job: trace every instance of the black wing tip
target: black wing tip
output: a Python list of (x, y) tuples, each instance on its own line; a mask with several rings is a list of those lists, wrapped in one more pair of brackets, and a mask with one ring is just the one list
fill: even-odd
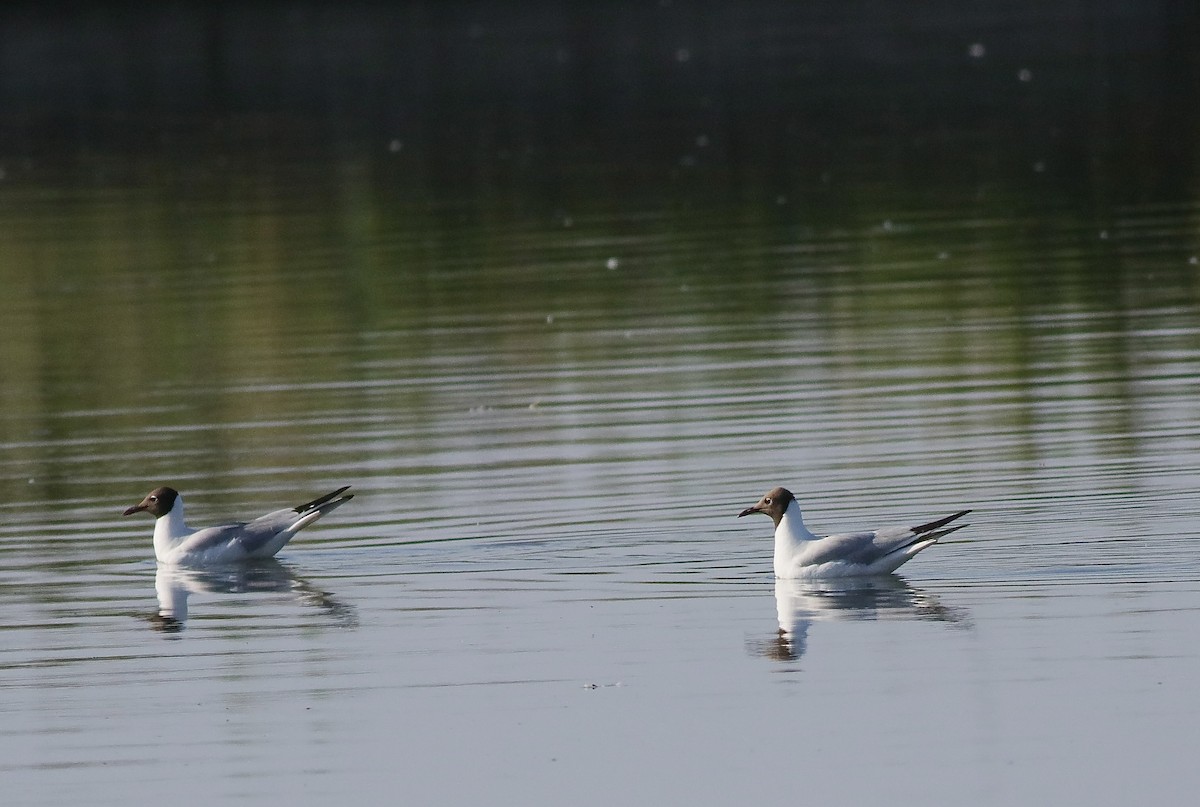
[[(931, 531), (939, 528), (971, 512), (973, 509), (964, 509), (949, 516), (912, 528), (912, 530), (915, 534), (919, 534)], [(968, 525), (959, 525), (953, 529), (958, 529)]]
[[(294, 508), (297, 513), (303, 513), (314, 509), (318, 509), (338, 497), (351, 487), (351, 485), (346, 485), (332, 492)], [(350, 494), (340, 498), (339, 503), (353, 498), (354, 494)]]

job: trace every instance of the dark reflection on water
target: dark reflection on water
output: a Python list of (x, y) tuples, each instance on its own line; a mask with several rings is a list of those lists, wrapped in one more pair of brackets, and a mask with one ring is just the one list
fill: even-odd
[(316, 609), (333, 625), (345, 628), (358, 627), (358, 617), (356, 608), (304, 579), (292, 568), (274, 559), (265, 559), (240, 566), (201, 570), (158, 564), (155, 578), (155, 589), (159, 604), (158, 611), (148, 619), (154, 629), (168, 633), (177, 633), (183, 629), (189, 617), (189, 597), (194, 594), (237, 594), (284, 593), (306, 606)]
[(1189, 3), (1130, 1), (1049, 8), (1033, 0), (973, 11), (952, 0), (901, 8), (880, 0), (800, 4), (781, 1), (730, 6), (687, 3), (521, 3), (356, 4), (336, 10), (306, 2), (113, 10), (104, 15), (68, 14), (35, 3), (9, 6), (3, 17), (8, 71), (0, 96), (8, 113), (1, 147), (25, 159), (91, 168), (98, 179), (146, 176), (135, 165), (103, 159), (106, 152), (165, 155), (183, 186), (235, 167), (268, 178), (279, 155), (362, 181), (360, 190), (390, 192), (423, 205), (449, 191), (464, 205), (441, 211), (446, 217), (575, 210), (587, 197), (608, 210), (622, 210), (622, 195), (635, 187), (662, 198), (662, 187), (685, 186), (697, 175), (713, 175), (724, 192), (745, 198), (812, 189), (795, 199), (808, 215), (843, 221), (861, 208), (853, 197), (827, 196), (820, 188), (866, 183), (877, 192), (975, 188), (981, 196), (1041, 174), (1046, 190), (1068, 188), (1090, 204), (1194, 189), (1197, 56), (1186, 33), (1197, 18)]
[(753, 642), (750, 648), (752, 653), (781, 661), (797, 661), (808, 652), (808, 632), (815, 622), (830, 620), (868, 621), (872, 620), (911, 619), (945, 623), (956, 627), (970, 629), (972, 624), (968, 609), (943, 604), (939, 597), (914, 587), (896, 574), (877, 577), (814, 581), (776, 579), (774, 589), (777, 609), (778, 633), (770, 640)]

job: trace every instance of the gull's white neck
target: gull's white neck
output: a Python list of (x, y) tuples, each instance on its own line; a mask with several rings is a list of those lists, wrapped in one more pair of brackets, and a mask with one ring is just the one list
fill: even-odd
[(159, 561), (165, 562), (171, 551), (185, 538), (193, 532), (185, 523), (183, 501), (181, 496), (177, 496), (172, 509), (167, 513), (157, 518), (155, 523), (153, 540), (156, 557)]
[(783, 570), (790, 569), (807, 542), (817, 540), (818, 536), (814, 535), (805, 527), (798, 504), (794, 499), (784, 513), (775, 531), (774, 552), (774, 568), (777, 576), (788, 576), (782, 574)]

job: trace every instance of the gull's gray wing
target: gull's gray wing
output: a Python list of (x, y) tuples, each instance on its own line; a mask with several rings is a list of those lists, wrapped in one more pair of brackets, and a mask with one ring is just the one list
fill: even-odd
[[(261, 550), (268, 548), (271, 554), (277, 551), (293, 537), (295, 533), (353, 498), (353, 494), (342, 495), (350, 486), (345, 486), (323, 496), (292, 508), (281, 509), (267, 514), (240, 526), (241, 534), (236, 538), (248, 555), (255, 555)], [(271, 548), (267, 546), (281, 538), (277, 546)]]
[(252, 555), (276, 538), (281, 533), (294, 527), (301, 517), (295, 508), (286, 508), (266, 514), (240, 526), (240, 533), (236, 539), (246, 553)]
[(189, 554), (203, 553), (212, 549), (237, 543), (247, 555), (252, 555), (297, 521), (299, 517), (294, 509), (289, 508), (275, 511), (249, 522), (240, 522), (204, 528), (196, 531), (182, 543), (180, 548)]
[(188, 537), (180, 544), (179, 548), (189, 554), (194, 553), (201, 553), (222, 546), (226, 545), (239, 538), (247, 524), (243, 523), (235, 523), (204, 528), (198, 530)]
[(221, 546), (238, 545), (248, 558), (254, 556), (265, 550), (270, 554), (278, 551), (296, 532), (352, 498), (353, 494), (342, 495), (350, 486), (346, 486), (316, 499), (296, 507), (277, 510), (247, 522), (241, 522), (200, 529), (185, 540), (179, 547), (187, 554), (199, 554)]
[(820, 540), (805, 557), (805, 563), (818, 564), (833, 561), (841, 561), (853, 564), (869, 565), (887, 556), (922, 542), (935, 542), (940, 538), (967, 525), (962, 525), (941, 529), (951, 522), (970, 512), (970, 510), (964, 510), (952, 515), (914, 527), (890, 526), (871, 531), (836, 535), (832, 535)]
[(918, 539), (909, 528), (888, 528), (884, 530), (833, 535), (825, 537), (817, 542), (805, 553), (804, 562), (812, 565), (836, 561), (859, 565), (869, 565), (881, 558), (912, 543)]

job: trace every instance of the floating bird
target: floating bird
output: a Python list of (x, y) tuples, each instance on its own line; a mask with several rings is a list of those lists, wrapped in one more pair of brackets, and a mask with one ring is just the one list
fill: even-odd
[(799, 507), (792, 493), (785, 488), (777, 487), (765, 494), (757, 504), (742, 511), (739, 517), (755, 513), (768, 514), (775, 523), (774, 571), (777, 578), (811, 578), (885, 574), (893, 571), (919, 552), (935, 543), (941, 538), (967, 525), (958, 525), (944, 529), (946, 525), (972, 511), (967, 510), (915, 527), (883, 527), (875, 530), (818, 537), (805, 527)]
[(140, 503), (125, 510), (125, 517), (141, 511), (155, 515), (154, 546), (157, 560), (162, 563), (195, 566), (230, 564), (256, 558), (272, 557), (283, 548), (297, 532), (352, 498), (353, 494), (343, 495), (349, 485), (297, 507), (278, 510), (249, 521), (197, 529), (187, 527), (184, 517), (183, 499), (175, 489), (163, 486), (151, 491)]

